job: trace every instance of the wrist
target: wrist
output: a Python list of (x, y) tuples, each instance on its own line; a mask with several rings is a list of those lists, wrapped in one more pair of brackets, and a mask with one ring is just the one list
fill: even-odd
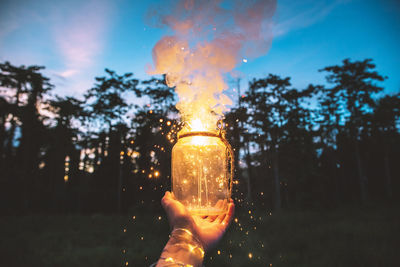
[(170, 238), (162, 254), (157, 266), (201, 266), (204, 256), (204, 249), (202, 244), (198, 238), (194, 236), (192, 232), (187, 229), (183, 228), (175, 228), (171, 233)]
[(205, 253), (204, 250), (204, 246), (202, 243), (192, 231), (185, 228), (174, 228), (172, 232), (171, 231), (171, 236), (170, 240), (171, 240), (177, 244), (185, 244), (189, 248), (190, 252), (196, 254), (194, 255), (199, 255), (203, 258)]

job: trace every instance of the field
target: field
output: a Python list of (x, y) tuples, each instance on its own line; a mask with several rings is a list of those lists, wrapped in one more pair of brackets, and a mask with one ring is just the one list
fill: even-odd
[[(335, 211), (287, 211), (277, 214), (258, 209), (238, 208), (236, 214), (237, 222), (233, 222), (231, 227), (217, 248), (206, 255), (205, 266), (354, 266), (400, 266), (399, 242), (400, 238), (400, 219), (398, 208), (370, 208), (350, 209)], [(126, 215), (56, 215), (4, 216), (0, 218), (0, 266), (52, 266), (62, 267), (81, 266), (127, 266), (148, 266), (156, 260), (168, 238), (169, 228), (164, 212), (154, 207), (150, 209), (137, 208)]]

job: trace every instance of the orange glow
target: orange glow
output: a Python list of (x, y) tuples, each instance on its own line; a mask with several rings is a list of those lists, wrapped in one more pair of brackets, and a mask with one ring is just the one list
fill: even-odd
[(206, 126), (200, 119), (196, 118), (197, 119), (194, 119), (188, 123), (191, 129), (191, 131), (205, 131), (207, 130)]
[[(166, 82), (169, 87), (174, 87), (179, 98), (177, 108), (182, 116), (183, 121), (190, 122), (195, 118), (200, 118), (202, 122), (214, 126), (218, 119), (232, 102), (223, 92), (229, 88), (225, 78), (226, 74), (234, 74), (235, 67), (257, 56), (263, 55), (269, 50), (272, 39), (272, 20), (276, 6), (276, 1), (238, 1), (229, 8), (223, 7), (220, 1), (180, 1), (167, 12), (160, 11), (159, 21), (170, 28), (171, 32), (159, 40), (154, 47), (152, 53), (154, 65), (148, 69), (148, 74), (166, 74)], [(226, 18), (235, 18), (230, 21)]]

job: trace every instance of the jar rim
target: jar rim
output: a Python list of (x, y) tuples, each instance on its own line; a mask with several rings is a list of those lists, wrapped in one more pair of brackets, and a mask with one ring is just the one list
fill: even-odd
[(195, 136), (201, 136), (214, 137), (223, 138), (220, 132), (219, 133), (215, 132), (207, 131), (194, 131), (190, 132), (186, 132), (181, 134), (178, 133), (178, 138), (190, 137)]

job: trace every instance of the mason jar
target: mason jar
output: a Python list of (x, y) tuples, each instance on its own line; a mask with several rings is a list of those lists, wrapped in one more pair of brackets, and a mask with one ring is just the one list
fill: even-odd
[(175, 196), (192, 214), (201, 216), (210, 215), (218, 215), (227, 212), (227, 208), (231, 194), (233, 174), (233, 155), (231, 147), (221, 132), (187, 132), (178, 134), (178, 141), (174, 146), (172, 150), (172, 190)]

